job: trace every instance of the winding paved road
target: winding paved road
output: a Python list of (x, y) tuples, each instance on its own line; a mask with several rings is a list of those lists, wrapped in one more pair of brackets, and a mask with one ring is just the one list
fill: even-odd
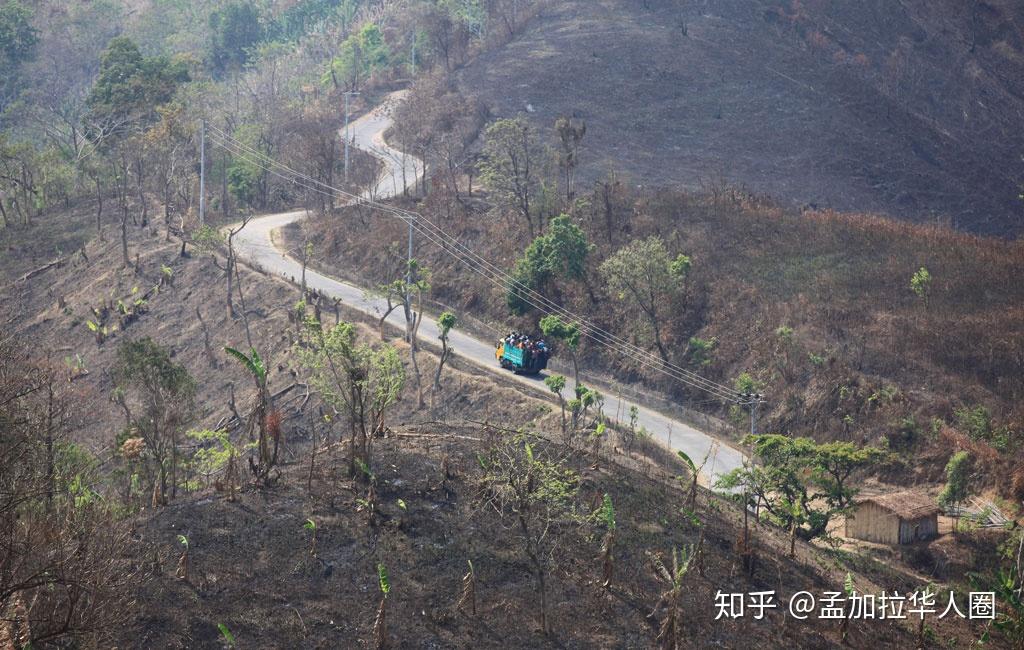
[[(638, 410), (638, 424), (648, 430), (656, 439), (673, 450), (682, 450), (699, 463), (707, 454), (708, 460), (702, 475), (702, 483), (711, 484), (720, 475), (740, 466), (743, 460), (741, 452), (686, 424), (636, 403)], [(401, 91), (390, 95), (386, 102), (373, 111), (352, 122), (349, 127), (355, 145), (377, 156), (385, 167), (372, 193), (366, 192), (367, 198), (385, 199), (402, 191), (403, 178), (411, 183), (416, 174), (417, 161), (388, 146), (383, 139), (383, 133), (391, 123), (386, 104), (402, 98)], [(295, 281), (301, 276), (301, 264), (275, 245), (273, 231), (305, 217), (305, 210), (255, 217), (233, 239), (239, 258), (270, 272)], [(538, 379), (515, 375), (498, 367), (495, 360), (493, 343), (479, 340), (455, 329), (449, 336), (454, 353), (480, 368), (481, 376), (485, 372), (499, 374), (503, 379), (537, 387)], [(308, 286), (340, 300), (348, 306), (378, 318), (385, 308), (384, 301), (367, 296), (364, 289), (307, 269), (306, 280)], [(605, 413), (620, 413), (624, 419), (634, 403), (624, 398), (617, 398), (608, 387), (594, 384), (605, 396)], [(423, 339), (438, 340), (439, 330), (436, 321), (424, 315), (420, 330)], [(406, 326), (401, 310), (394, 310), (387, 321), (402, 329)], [(572, 378), (567, 378), (565, 393), (567, 397), (575, 394)]]

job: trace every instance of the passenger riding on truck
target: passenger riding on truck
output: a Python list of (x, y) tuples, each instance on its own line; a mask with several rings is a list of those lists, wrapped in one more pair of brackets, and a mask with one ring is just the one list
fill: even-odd
[(513, 331), (508, 335), (498, 342), (495, 354), (500, 365), (504, 368), (513, 370), (517, 374), (536, 375), (546, 368), (547, 362), (550, 357), (550, 349), (543, 339), (533, 337)]

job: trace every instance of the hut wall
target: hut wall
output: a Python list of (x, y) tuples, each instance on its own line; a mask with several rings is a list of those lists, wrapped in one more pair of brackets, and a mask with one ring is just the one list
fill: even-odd
[(856, 506), (854, 512), (847, 517), (845, 525), (846, 536), (882, 544), (896, 544), (900, 542), (900, 520), (896, 515), (872, 502), (864, 502)]
[(924, 539), (929, 539), (937, 536), (938, 532), (937, 527), (937, 517), (933, 515), (911, 520), (902, 520), (900, 523), (900, 544), (909, 544)]

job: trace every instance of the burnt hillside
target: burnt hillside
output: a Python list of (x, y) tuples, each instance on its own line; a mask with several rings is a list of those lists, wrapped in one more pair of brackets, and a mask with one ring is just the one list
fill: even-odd
[(584, 176), (594, 179), (614, 171), (641, 185), (694, 187), (721, 183), (738, 184), (798, 205), (883, 213), (916, 221), (940, 221), (979, 234), (1013, 236), (1021, 232), (1022, 143), (1018, 127), (1024, 104), (1024, 6), (1003, 0), (951, 4), (920, 1), (831, 3), (814, 0), (691, 2), (675, 0), (571, 0), (551, 4), (522, 36), (504, 48), (486, 53), (459, 74), (464, 92), (477, 94), (503, 116), (525, 111), (537, 126), (549, 130), (558, 115), (577, 115), (589, 123), (583, 153)]

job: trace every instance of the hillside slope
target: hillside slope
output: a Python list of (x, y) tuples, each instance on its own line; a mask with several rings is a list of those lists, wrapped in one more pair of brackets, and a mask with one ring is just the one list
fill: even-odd
[[(120, 647), (221, 648), (220, 623), (245, 647), (372, 647), (377, 561), (387, 564), (394, 591), (389, 600), (389, 635), (394, 647), (648, 647), (654, 645), (664, 612), (646, 619), (666, 587), (651, 569), (652, 556), (668, 562), (673, 548), (701, 545), (702, 555), (681, 598), (683, 637), (696, 647), (755, 641), (766, 647), (839, 648), (839, 627), (832, 621), (785, 622), (782, 608), (762, 620), (715, 621), (715, 591), (777, 590), (783, 599), (801, 589), (820, 593), (838, 588), (848, 567), (844, 557), (800, 543), (796, 561), (786, 557), (786, 533), (752, 522), (757, 567), (746, 576), (734, 547), (742, 531), (742, 515), (732, 504), (701, 491), (695, 507), (702, 525), (679, 513), (686, 498), (674, 476), (682, 467), (659, 460), (656, 446), (640, 444), (628, 455), (613, 438), (595, 463), (591, 450), (569, 449), (554, 440), (537, 442), (579, 473), (581, 515), (590, 513), (606, 492), (615, 503), (617, 523), (614, 582), (607, 591), (600, 586), (601, 528), (592, 520), (563, 530), (549, 584), (553, 636), (546, 637), (538, 630), (534, 582), (515, 528), (486, 505), (479, 458), (520, 427), (549, 433), (557, 430), (557, 411), (548, 402), (487, 380), (456, 362), (433, 409), (415, 409), (414, 388), (408, 384), (391, 419), (389, 436), (375, 440), (376, 515), (366, 513), (365, 487), (346, 477), (346, 445), (336, 444), (345, 427), (319, 422), (318, 398), (303, 399), (302, 385), (273, 402), (283, 415), (281, 476), (266, 490), (245, 486), (236, 503), (229, 502), (211, 477), (194, 474), (167, 506), (153, 509), (136, 497), (124, 499), (132, 541), (126, 551), (132, 570), (134, 604), (115, 629), (104, 631)], [(234, 384), (240, 405), (250, 398), (239, 369), (220, 355), (208, 359), (202, 341), (207, 326), (215, 348), (245, 340), (242, 321), (228, 318), (221, 307), (223, 286), (207, 256), (177, 257), (178, 246), (151, 232), (133, 232), (130, 244), (139, 254), (139, 270), (118, 270), (119, 243), (93, 241), (72, 261), (0, 288), (0, 308), (17, 317), (7, 325), (20, 341), (31, 341), (38, 354), (81, 355), (86, 373), (62, 384), (75, 397), (72, 438), (115, 471), (120, 462), (113, 448), (123, 417), (110, 398), (118, 344), (148, 335), (167, 347), (199, 382), (198, 424), (213, 426), (225, 415)], [(296, 381), (287, 342), (294, 287), (249, 271), (243, 275), (254, 342), (271, 362), (274, 394)], [(162, 266), (172, 269), (172, 281), (150, 298), (145, 310), (98, 345), (84, 324), (93, 307), (156, 282)], [(906, 569), (890, 570), (862, 557), (856, 566), (858, 585), (867, 592), (913, 589), (918, 579)], [(884, 622), (852, 628), (851, 642), (860, 646), (907, 646), (913, 635), (909, 625)], [(455, 611), (468, 559), (477, 574), (477, 615)], [(189, 576), (178, 578), (179, 534), (189, 540)], [(944, 639), (978, 634), (957, 621), (938, 627)], [(307, 518), (317, 521), (317, 552), (311, 556)], [(362, 326), (360, 338), (374, 343), (378, 332)], [(197, 306), (205, 315), (206, 327), (189, 319)], [(313, 439), (320, 449), (311, 473), (309, 458)], [(489, 419), (494, 426), (465, 423), (465, 419)], [(424, 354), (427, 373), (435, 360)]]
[(837, 3), (769, 0), (682, 3), (675, 0), (571, 0), (551, 4), (521, 38), (496, 51), (486, 53), (459, 74), (463, 92), (476, 93), (501, 116), (525, 111), (539, 128), (549, 131), (558, 115), (575, 115), (588, 121), (582, 158), (583, 176), (595, 179), (613, 171), (645, 186), (736, 184), (800, 205), (883, 213), (918, 221), (943, 221), (973, 232), (1006, 236), (1021, 232), (1019, 116), (1024, 114), (1024, 6), (1003, 0), (971, 3), (971, 9), (924, 1)]

